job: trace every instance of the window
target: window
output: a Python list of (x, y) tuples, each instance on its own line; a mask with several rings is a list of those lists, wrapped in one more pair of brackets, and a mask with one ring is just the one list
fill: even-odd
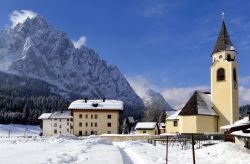
[(95, 127), (97, 127), (97, 122), (95, 122)]
[(233, 75), (234, 85), (234, 89), (237, 89), (237, 75), (235, 67), (233, 70)]
[(220, 55), (219, 58), (220, 59), (224, 56)]
[(79, 136), (82, 136), (82, 131), (79, 131)]
[(234, 67), (233, 72), (233, 80), (236, 81), (237, 81), (237, 77), (236, 70)]
[(86, 127), (88, 127), (88, 123), (86, 122), (85, 126), (86, 124)]
[(57, 127), (57, 123), (54, 123), (54, 127)]
[(69, 125), (69, 122), (67, 122), (67, 125)]
[(96, 113), (95, 115), (95, 119), (98, 119), (98, 115)]
[(57, 134), (57, 129), (54, 129), (54, 134)]
[(111, 127), (111, 123), (110, 122), (106, 124), (108, 125), (106, 126)]
[(61, 128), (61, 125), (59, 125), (59, 128)]
[(59, 131), (59, 134), (61, 134), (61, 131)]
[(82, 118), (82, 114), (81, 115), (80, 113), (79, 118)]
[(107, 118), (110, 119), (111, 119), (111, 115), (107, 115)]
[(176, 119), (174, 122), (174, 127), (177, 127), (178, 125), (178, 121)]
[(111, 131), (107, 131), (107, 134), (111, 134)]
[(233, 61), (229, 53), (227, 56), (227, 61)]
[(93, 124), (91, 121), (91, 126), (92, 128)]
[(61, 122), (61, 119), (59, 119), (59, 122)]
[(217, 81), (224, 81), (225, 79), (225, 70), (223, 68), (219, 68), (217, 71)]
[(79, 122), (79, 127), (82, 127), (82, 122)]
[(66, 120), (69, 121), (69, 119)]
[(143, 130), (143, 134), (147, 133), (145, 132), (147, 131)]
[(69, 132), (69, 129), (67, 129), (67, 132)]
[(85, 118), (88, 119), (88, 115), (86, 113)]
[(85, 131), (85, 135), (88, 135), (88, 133), (89, 132)]
[(91, 119), (93, 119), (93, 114), (91, 114)]
[(55, 121), (57, 120), (56, 118)]

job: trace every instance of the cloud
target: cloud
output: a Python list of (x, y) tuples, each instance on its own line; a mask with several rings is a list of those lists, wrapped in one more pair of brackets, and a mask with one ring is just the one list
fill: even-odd
[(239, 81), (240, 85), (243, 85), (250, 84), (250, 76), (245, 76), (243, 77), (239, 77)]
[(170, 105), (176, 109), (177, 109), (185, 104), (188, 100), (195, 90), (208, 91), (210, 90), (210, 87), (205, 85), (203, 86), (195, 86), (191, 87), (175, 88), (163, 88), (161, 92), (161, 93), (165, 99)]
[(12, 24), (11, 26), (12, 28), (16, 26), (19, 23), (23, 23), (28, 17), (31, 18), (38, 16), (36, 15), (38, 14), (30, 10), (22, 10), (18, 11), (16, 10), (14, 11), (10, 14), (9, 18)]
[(140, 75), (137, 75), (137, 76), (129, 78), (127, 78), (127, 79), (131, 86), (138, 95), (140, 97), (144, 97), (145, 93), (146, 95), (146, 90), (147, 88), (151, 88), (153, 87), (147, 79)]
[(86, 45), (87, 38), (85, 36), (81, 36), (78, 40), (75, 41), (75, 40), (72, 41), (75, 47), (75, 48), (79, 48), (84, 45)]
[(250, 104), (250, 89), (248, 88), (242, 87), (244, 86), (239, 86), (239, 104), (240, 106), (248, 104)]
[[(208, 91), (210, 91), (210, 86), (206, 85), (195, 86), (189, 87), (172, 87), (160, 88), (154, 85), (148, 80), (144, 77), (140, 75), (133, 77), (127, 78), (130, 84), (135, 91), (138, 95), (138, 96), (143, 97), (144, 94), (145, 96), (145, 90), (148, 88), (152, 89), (160, 93), (164, 98), (173, 108), (178, 109), (184, 105), (188, 100), (195, 90)], [(239, 106), (245, 105), (246, 104), (250, 104), (250, 88), (241, 85), (240, 87), (239, 85)], [(240, 81), (243, 85), (243, 82), (246, 83), (250, 82), (250, 77), (247, 76), (243, 78), (239, 78)]]

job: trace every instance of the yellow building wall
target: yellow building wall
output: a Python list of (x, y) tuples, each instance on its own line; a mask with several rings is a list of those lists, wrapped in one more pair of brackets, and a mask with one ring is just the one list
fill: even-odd
[[(228, 61), (224, 59), (226, 58), (227, 54), (230, 54), (232, 59), (236, 55), (234, 51), (226, 51), (222, 52), (214, 53), (213, 58), (214, 63), (211, 67), (211, 96), (215, 111), (218, 113), (219, 117), (219, 127), (224, 125), (231, 124), (239, 119), (238, 98), (238, 84), (234, 83), (233, 76), (233, 71), (234, 67), (236, 70), (237, 83), (238, 81), (238, 69), (237, 62), (235, 61), (228, 62)], [(220, 67), (225, 69), (225, 81), (222, 81), (218, 82), (217, 79), (217, 71)]]
[(196, 116), (179, 116), (179, 132), (182, 133), (197, 133), (197, 129)]
[(165, 129), (166, 133), (176, 134), (174, 133), (179, 133), (179, 120), (176, 120), (178, 122), (177, 126), (174, 126), (174, 122), (175, 120), (166, 120), (166, 131)]
[(191, 116), (179, 116), (179, 132), (182, 133), (206, 133), (217, 132), (217, 116), (199, 115), (195, 115)]
[[(119, 111), (113, 111), (109, 110), (105, 111), (95, 110), (91, 111), (79, 110), (73, 110), (73, 134), (75, 135), (79, 135), (79, 131), (82, 131), (82, 134), (85, 135), (87, 131), (87, 135), (90, 135), (92, 130), (94, 133), (96, 130), (97, 134), (97, 135), (106, 134), (107, 134), (109, 130), (111, 133), (112, 134), (118, 134), (119, 132)], [(111, 127), (108, 127), (107, 123), (111, 123)], [(106, 118), (108, 117), (106, 116), (111, 115), (111, 119)], [(79, 126), (80, 121), (82, 123), (82, 127)], [(82, 118), (79, 118), (79, 115), (82, 114)], [(95, 123), (97, 123), (97, 127), (95, 127)], [(91, 119), (91, 114), (94, 117), (92, 118)], [(95, 115), (97, 115), (97, 119), (96, 120)], [(86, 127), (86, 123), (88, 124)], [(87, 114), (87, 119), (86, 117)], [(92, 127), (91, 125), (92, 122)]]
[[(136, 134), (145, 134), (156, 135), (157, 134), (157, 130), (155, 129), (153, 130), (136, 130)], [(143, 133), (143, 131), (146, 131), (146, 133)]]

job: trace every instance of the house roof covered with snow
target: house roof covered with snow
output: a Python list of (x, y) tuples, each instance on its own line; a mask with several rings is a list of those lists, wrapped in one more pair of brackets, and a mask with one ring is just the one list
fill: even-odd
[(135, 129), (138, 130), (142, 130), (146, 129), (151, 130), (156, 128), (157, 124), (156, 122), (138, 122), (136, 125)]
[(98, 110), (96, 109), (103, 110), (123, 110), (123, 102), (119, 100), (104, 100), (106, 101), (100, 100), (86, 100), (88, 101), (82, 100), (75, 100), (77, 101), (73, 101), (68, 108), (69, 109), (74, 109), (91, 110)]
[(219, 128), (223, 130), (224, 129), (228, 129), (242, 126), (243, 125), (250, 125), (250, 122), (248, 117), (249, 116), (245, 117), (244, 118), (237, 121), (232, 124), (228, 125), (222, 126)]
[(178, 116), (181, 111), (182, 110), (179, 110), (175, 112), (175, 113), (168, 117), (167, 118), (166, 120), (178, 120), (179, 119)]
[(56, 111), (58, 112), (53, 112), (51, 116), (50, 117), (50, 118), (55, 119), (59, 119), (62, 118), (60, 119), (67, 118), (72, 118), (71, 113), (70, 111)]
[(49, 117), (50, 117), (52, 113), (44, 113), (37, 119), (49, 119)]
[(55, 111), (57, 112), (49, 113), (44, 113), (37, 119), (59, 119), (68, 118), (72, 118), (70, 111)]
[(241, 130), (237, 131), (235, 131), (231, 133), (231, 135), (237, 136), (250, 138), (250, 133), (245, 133)]
[(181, 110), (179, 114), (179, 115), (183, 116), (188, 115), (206, 115), (217, 116), (217, 114), (213, 109), (213, 104), (211, 101), (211, 97), (210, 93), (206, 92), (196, 91), (194, 93), (185, 105)]

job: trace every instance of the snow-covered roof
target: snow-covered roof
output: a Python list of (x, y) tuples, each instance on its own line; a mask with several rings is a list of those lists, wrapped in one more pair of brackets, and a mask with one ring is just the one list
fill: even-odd
[(49, 113), (44, 113), (37, 119), (53, 119), (68, 118), (72, 118), (70, 111), (55, 111), (57, 112)]
[(71, 113), (70, 111), (56, 111), (58, 112), (53, 112), (51, 116), (49, 117), (54, 119), (67, 118), (72, 118)]
[(236, 136), (249, 137), (250, 139), (250, 133), (243, 133), (243, 131), (241, 130), (237, 131), (235, 131), (230, 134)]
[(93, 110), (100, 109), (117, 110), (123, 110), (123, 102), (119, 100), (104, 100), (106, 101), (100, 100), (87, 100), (87, 102), (84, 101), (86, 100), (75, 100), (77, 101), (73, 101), (68, 108), (69, 109), (82, 109)]
[(235, 122), (233, 123), (235, 124), (233, 124), (222, 126), (219, 128), (223, 130), (224, 129), (229, 129), (234, 127), (243, 126), (241, 125), (246, 125), (250, 124), (250, 122), (248, 117), (249, 116), (245, 117), (242, 119)]
[(179, 119), (178, 116), (181, 111), (182, 110), (179, 110), (175, 112), (175, 113), (168, 117), (167, 118), (166, 120), (175, 120)]
[(156, 122), (138, 122), (135, 128), (136, 130), (145, 129), (155, 129), (156, 125)]
[(50, 117), (52, 113), (44, 113), (37, 119), (49, 119), (49, 117)]

